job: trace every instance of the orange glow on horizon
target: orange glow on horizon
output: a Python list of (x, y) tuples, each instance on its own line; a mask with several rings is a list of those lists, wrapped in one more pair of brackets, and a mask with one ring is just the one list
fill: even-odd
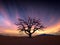
[(42, 30), (35, 32), (39, 35), (40, 34), (54, 34), (60, 32), (60, 21), (57, 22), (57, 23), (53, 25), (48, 27), (46, 29), (45, 28), (43, 32)]
[[(34, 37), (34, 35), (45, 34), (53, 34), (60, 31), (59, 29), (60, 27), (60, 21), (55, 24), (46, 28), (46, 29), (43, 30), (45, 31), (41, 31), (40, 29), (40, 31), (36, 31), (33, 35)], [(0, 33), (7, 34), (11, 36), (27, 36), (24, 32), (19, 33), (19, 31), (17, 30), (9, 29), (5, 29), (1, 32)], [(0, 29), (4, 29), (2, 28), (0, 28)], [(20, 35), (20, 34), (21, 34), (22, 35)]]

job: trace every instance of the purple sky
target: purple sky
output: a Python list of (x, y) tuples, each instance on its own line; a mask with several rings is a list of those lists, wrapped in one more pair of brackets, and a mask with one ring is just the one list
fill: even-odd
[(19, 17), (25, 20), (27, 20), (27, 17), (30, 16), (32, 18), (38, 17), (36, 18), (40, 19), (41, 19), (41, 20), (45, 26), (49, 26), (54, 24), (57, 23), (58, 20), (59, 22), (60, 18), (60, 2), (59, 1), (55, 2), (57, 1), (17, 1), (19, 0), (15, 1), (11, 0), (12, 1), (0, 1), (0, 25), (2, 25), (6, 26), (4, 23), (3, 25), (4, 19), (8, 19), (13, 23), (14, 23), (18, 20), (15, 18)]

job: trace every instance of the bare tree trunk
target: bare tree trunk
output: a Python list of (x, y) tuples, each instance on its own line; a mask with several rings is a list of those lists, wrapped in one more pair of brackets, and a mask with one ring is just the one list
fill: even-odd
[(29, 38), (32, 38), (32, 34), (30, 32), (29, 34)]

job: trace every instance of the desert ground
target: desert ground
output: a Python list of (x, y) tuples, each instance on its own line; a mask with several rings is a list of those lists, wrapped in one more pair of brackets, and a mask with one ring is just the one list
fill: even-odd
[(25, 37), (21, 37), (9, 36), (4, 36), (0, 35), (0, 45), (59, 45), (60, 43), (60, 36), (39, 36), (41, 35), (37, 36), (31, 38)]

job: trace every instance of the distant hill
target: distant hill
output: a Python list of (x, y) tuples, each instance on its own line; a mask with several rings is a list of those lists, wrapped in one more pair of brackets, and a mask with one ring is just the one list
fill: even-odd
[(39, 36), (55, 36), (57, 35), (47, 34), (42, 34)]
[[(21, 37), (9, 36), (4, 36), (0, 35), (0, 45), (59, 45), (60, 43), (60, 36), (39, 36), (41, 35), (37, 36), (31, 38), (25, 37)], [(45, 34), (44, 33), (44, 35), (45, 35)]]

